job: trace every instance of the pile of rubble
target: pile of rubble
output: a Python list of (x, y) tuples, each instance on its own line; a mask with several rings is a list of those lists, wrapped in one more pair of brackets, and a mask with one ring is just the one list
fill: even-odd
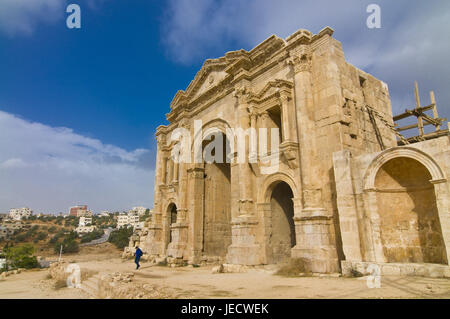
[(6, 278), (7, 277), (11, 275), (19, 274), (26, 269), (23, 268), (21, 268), (17, 269), (8, 271), (5, 271), (0, 274), (0, 280), (5, 280)]
[(153, 299), (174, 298), (167, 290), (154, 285), (137, 283), (133, 281), (134, 277), (134, 273), (121, 273), (117, 272), (112, 274), (104, 274), (100, 277), (99, 286), (99, 298), (112, 299)]
[(70, 274), (65, 271), (68, 265), (68, 263), (64, 261), (60, 261), (60, 262), (51, 263), (49, 266), (49, 273), (51, 277), (57, 281), (60, 280), (66, 280), (69, 275)]

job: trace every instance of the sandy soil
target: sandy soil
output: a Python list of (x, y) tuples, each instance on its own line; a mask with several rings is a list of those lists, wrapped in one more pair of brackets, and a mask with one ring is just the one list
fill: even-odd
[[(450, 298), (450, 280), (418, 277), (392, 277), (382, 276), (381, 281), (381, 288), (368, 289), (365, 278), (319, 277), (307, 277), (291, 278), (278, 276), (273, 274), (273, 269), (259, 269), (251, 270), (246, 273), (235, 273), (211, 274), (211, 267), (189, 268), (190, 267), (174, 268), (155, 266), (151, 266), (147, 263), (142, 263), (141, 269), (136, 272), (133, 260), (123, 260), (117, 257), (120, 253), (108, 244), (101, 248), (86, 247), (79, 255), (64, 258), (70, 262), (75, 262), (79, 264), (82, 270), (111, 273), (116, 272), (133, 272), (135, 282), (152, 284), (163, 289), (172, 291), (172, 298), (446, 298)], [(48, 270), (38, 270), (9, 276), (6, 280), (0, 282), (0, 298), (88, 298), (86, 294), (79, 289), (71, 289), (67, 288), (55, 289), (53, 280), (48, 278)]]

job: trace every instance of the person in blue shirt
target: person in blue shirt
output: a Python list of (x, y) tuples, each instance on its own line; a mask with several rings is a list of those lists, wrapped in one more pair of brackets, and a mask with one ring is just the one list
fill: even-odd
[(135, 247), (136, 251), (134, 255), (135, 255), (136, 270), (140, 268), (140, 264), (139, 263), (140, 259), (143, 254), (142, 250), (137, 246)]

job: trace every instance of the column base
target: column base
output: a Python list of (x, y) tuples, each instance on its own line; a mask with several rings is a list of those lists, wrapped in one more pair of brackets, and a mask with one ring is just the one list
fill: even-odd
[(253, 216), (241, 216), (232, 222), (232, 243), (228, 248), (228, 252), (226, 256), (226, 261), (230, 264), (253, 265), (257, 265), (261, 264), (262, 254), (261, 246), (256, 241), (256, 230), (258, 222), (256, 220)]
[(331, 213), (322, 208), (306, 208), (301, 211), (300, 215), (294, 217), (296, 233), (296, 246), (291, 251), (291, 258), (302, 258), (311, 272), (320, 273), (335, 273), (340, 271), (335, 244), (335, 235), (330, 233), (331, 229), (332, 217)]
[(171, 232), (172, 242), (168, 246), (166, 253), (166, 256), (178, 259), (182, 259), (184, 256), (185, 250), (187, 246), (187, 239), (188, 225), (185, 223), (176, 223), (171, 226)]
[(160, 256), (164, 254), (164, 242), (162, 236), (162, 229), (163, 229), (162, 225), (156, 224), (150, 224), (148, 227), (148, 233), (145, 242), (146, 251), (143, 252), (147, 254), (147, 255), (152, 256)]
[(335, 248), (327, 247), (302, 248), (296, 246), (291, 249), (291, 257), (295, 259), (296, 258), (302, 259), (305, 261), (307, 269), (314, 273), (335, 273), (340, 272), (339, 262), (336, 253)]

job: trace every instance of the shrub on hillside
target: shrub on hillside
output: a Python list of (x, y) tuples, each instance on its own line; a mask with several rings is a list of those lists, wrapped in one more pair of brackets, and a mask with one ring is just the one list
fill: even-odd
[(63, 254), (68, 253), (75, 253), (79, 251), (79, 246), (77, 242), (72, 238), (65, 238), (62, 242), (58, 242), (54, 245), (54, 249), (55, 253), (59, 254), (61, 250), (61, 245), (62, 247), (62, 252)]
[(38, 241), (46, 239), (48, 235), (47, 234), (46, 232), (42, 232), (42, 231), (38, 233), (35, 239)]
[(111, 233), (108, 241), (115, 245), (117, 248), (122, 249), (127, 246), (128, 246), (130, 237), (133, 233), (133, 229), (131, 227), (129, 228), (122, 228), (118, 230), (116, 230)]
[(96, 239), (98, 239), (102, 237), (104, 233), (103, 230), (95, 230), (91, 232), (83, 235), (81, 238), (81, 243), (86, 243)]

